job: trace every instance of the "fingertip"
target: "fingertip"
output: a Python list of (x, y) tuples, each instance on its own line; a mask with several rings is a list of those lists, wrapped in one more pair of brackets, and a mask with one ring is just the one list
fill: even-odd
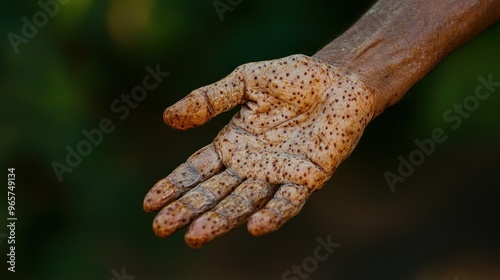
[(158, 213), (153, 222), (153, 230), (155, 234), (159, 237), (163, 238), (167, 237), (176, 231), (180, 229), (190, 222), (192, 214), (189, 208), (178, 201), (173, 202), (164, 208)]
[(249, 220), (247, 224), (247, 229), (250, 234), (257, 237), (267, 234), (274, 231), (279, 227), (278, 223), (279, 221), (279, 217), (275, 212), (268, 209), (261, 209), (261, 210), (252, 215)]
[(170, 127), (181, 130), (185, 130), (199, 126), (207, 122), (212, 118), (212, 114), (210, 106), (208, 105), (205, 97), (197, 89), (181, 100), (164, 110), (163, 117), (164, 122)]
[(163, 119), (165, 124), (173, 128), (177, 128), (174, 126), (174, 122), (172, 117), (173, 113), (172, 111), (173, 104), (172, 106), (165, 109), (163, 113)]
[(159, 210), (169, 202), (174, 199), (180, 195), (180, 193), (177, 188), (174, 187), (168, 179), (164, 178), (157, 182), (145, 196), (143, 202), (143, 208), (145, 212), (155, 212)]
[(196, 249), (218, 237), (229, 231), (230, 229), (228, 221), (223, 216), (215, 212), (211, 211), (204, 214), (191, 223), (191, 224), (185, 235), (185, 240), (186, 244), (192, 248)]

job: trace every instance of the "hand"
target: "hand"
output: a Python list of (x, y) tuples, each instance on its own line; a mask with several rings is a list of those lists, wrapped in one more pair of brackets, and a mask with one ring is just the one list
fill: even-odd
[(154, 232), (161, 237), (165, 237), (191, 223), (185, 235), (185, 242), (193, 248), (197, 248), (247, 221), (248, 232), (256, 237), (276, 230), (298, 213), (311, 194), (322, 187), (342, 161), (349, 156), (360, 138), (365, 127), (374, 115), (374, 96), (354, 75), (350, 75), (318, 59), (302, 55), (293, 55), (281, 59), (245, 64), (239, 67), (225, 78), (211, 85), (195, 90), (183, 99), (165, 110), (164, 119), (167, 125), (184, 130), (204, 124), (213, 117), (240, 104), (244, 104), (228, 125), (223, 128), (211, 144), (198, 151), (165, 178), (156, 183), (144, 198), (144, 209), (148, 212), (161, 210), (153, 221)]

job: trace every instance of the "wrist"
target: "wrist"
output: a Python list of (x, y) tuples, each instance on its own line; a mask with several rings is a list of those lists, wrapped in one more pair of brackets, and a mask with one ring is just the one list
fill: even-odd
[(344, 75), (349, 76), (361, 85), (365, 94), (369, 95), (369, 98), (373, 104), (373, 119), (389, 107), (387, 97), (390, 96), (388, 93), (392, 91), (391, 95), (398, 95), (394, 92), (396, 88), (390, 89), (385, 85), (390, 85), (394, 83), (388, 82), (385, 84), (381, 81), (394, 79), (396, 77), (389, 75), (383, 79), (380, 71), (370, 66), (370, 58), (358, 56), (356, 50), (350, 46), (340, 45), (337, 40), (336, 40), (312, 56), (318, 59), (325, 63), (334, 67)]
[(375, 116), (401, 99), (411, 87), (424, 77), (438, 62), (469, 39), (476, 35), (488, 26), (500, 18), (500, 7), (495, 0), (458, 0), (454, 2), (430, 2), (423, 0), (379, 0), (357, 23), (313, 56), (333, 66), (343, 69), (349, 74), (356, 75), (375, 95), (376, 110)]

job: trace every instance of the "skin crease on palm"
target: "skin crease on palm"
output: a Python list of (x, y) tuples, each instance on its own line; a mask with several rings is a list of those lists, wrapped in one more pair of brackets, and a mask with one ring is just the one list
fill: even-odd
[(282, 59), (244, 64), (227, 77), (213, 84), (196, 90), (177, 103), (165, 110), (164, 119), (169, 126), (184, 130), (203, 124), (218, 114), (226, 111), (239, 104), (244, 104), (228, 125), (224, 127), (211, 144), (201, 149), (164, 179), (160, 180), (149, 192), (144, 199), (144, 209), (149, 212), (161, 210), (153, 222), (153, 229), (158, 236), (165, 237), (191, 223), (185, 237), (186, 244), (196, 248), (246, 222), (249, 232), (256, 237), (276, 230), (299, 212), (306, 201), (313, 192), (320, 189), (332, 175), (339, 164), (351, 153), (361, 136), (365, 127), (374, 115), (374, 96), (359, 79), (317, 59), (303, 55), (293, 55)]
[(247, 222), (248, 231), (256, 237), (276, 230), (299, 212), (310, 195), (321, 188), (330, 178), (339, 164), (349, 156), (359, 140), (367, 124), (384, 110), (395, 103), (447, 55), (475, 36), (500, 18), (500, 6), (496, 0), (466, 0), (444, 1), (408, 0), (379, 0), (349, 29), (312, 57), (296, 55), (274, 60), (244, 64), (220, 81), (193, 91), (183, 99), (164, 111), (166, 125), (183, 130), (202, 125), (217, 115), (239, 105), (241, 109), (208, 146), (202, 148), (165, 178), (160, 180), (145, 196), (143, 206), (146, 212), (159, 211), (153, 223), (153, 230), (159, 237), (165, 237), (190, 224), (185, 236), (186, 243), (193, 248), (199, 248), (204, 244)]

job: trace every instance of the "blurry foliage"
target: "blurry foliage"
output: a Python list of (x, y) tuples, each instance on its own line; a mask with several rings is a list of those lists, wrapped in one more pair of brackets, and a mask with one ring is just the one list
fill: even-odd
[[(498, 148), (500, 120), (498, 116), (498, 91), (480, 106), (459, 130), (449, 135), (450, 140), (393, 196), (382, 177), (384, 170), (397, 168), (396, 156), (412, 151), (414, 138), (428, 137), (433, 128), (443, 126), (442, 113), (474, 92), (479, 74), (485, 77), (491, 73), (497, 82), (500, 78), (500, 25), (496, 25), (449, 57), (411, 90), (411, 94), (370, 125), (356, 152), (341, 168), (320, 196), (313, 197), (301, 214), (277, 233), (261, 238), (250, 238), (243, 227), (198, 251), (187, 249), (179, 233), (165, 240), (156, 239), (150, 227), (153, 216), (142, 212), (142, 198), (149, 188), (199, 148), (208, 143), (231, 117), (231, 113), (218, 117), (205, 126), (188, 132), (174, 131), (163, 126), (161, 117), (163, 109), (196, 88), (220, 79), (242, 63), (276, 58), (296, 53), (311, 55), (350, 26), (368, 8), (372, 1), (244, 1), (220, 21), (210, 0), (135, 1), (131, 0), (72, 0), (61, 6), (59, 12), (15, 53), (6, 35), (11, 32), (21, 35), (22, 17), (30, 19), (40, 8), (36, 2), (7, 0), (0, 3), (0, 34), (4, 35), (0, 49), (1, 168), (15, 167), (18, 178), (17, 196), (19, 224), (17, 230), (18, 279), (112, 279), (111, 270), (126, 267), (126, 272), (140, 279), (279, 279), (284, 271), (310, 254), (317, 236), (332, 234), (343, 250), (324, 263), (314, 275), (315, 279), (326, 279), (333, 275), (340, 275), (347, 279), (366, 279), (368, 274), (354, 271), (371, 271), (370, 261), (382, 252), (391, 260), (408, 260), (395, 271), (393, 263), (380, 263), (378, 275), (386, 279), (402, 279), (409, 275), (417, 275), (419, 267), (434, 268), (424, 253), (420, 259), (402, 258), (401, 244), (433, 242), (432, 234), (420, 240), (415, 236), (400, 235), (396, 242), (385, 246), (388, 237), (406, 231), (419, 233), (419, 226), (427, 230), (425, 219), (444, 210), (439, 207), (448, 192), (456, 190), (466, 171), (472, 185), (478, 184), (476, 174), (496, 174), (499, 165), (489, 165), (500, 153)], [(59, 184), (51, 166), (52, 161), (64, 163), (67, 145), (74, 148), (84, 137), (80, 131), (97, 128), (101, 118), (110, 118), (116, 127), (71, 173), (65, 173), (63, 182)], [(110, 108), (112, 101), (142, 82), (146, 65), (157, 65), (172, 74), (122, 121)], [(438, 259), (444, 252), (428, 250)]]

